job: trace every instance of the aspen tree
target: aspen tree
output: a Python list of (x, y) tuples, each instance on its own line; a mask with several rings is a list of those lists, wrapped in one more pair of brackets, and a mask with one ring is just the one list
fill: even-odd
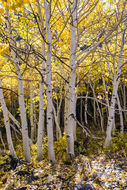
[(74, 118), (76, 115), (76, 98), (75, 91), (76, 73), (75, 67), (76, 55), (76, 40), (75, 42), (76, 36), (76, 16), (77, 4), (77, 0), (73, 0), (71, 7), (71, 16), (70, 33), (70, 66), (71, 70), (70, 72), (69, 89), (69, 95), (70, 93), (69, 100), (69, 109), (68, 122), (66, 131), (67, 143), (67, 153), (71, 155), (74, 155), (74, 128), (76, 124), (76, 122)]
[(34, 143), (35, 141), (35, 130), (34, 115), (34, 104), (33, 103), (34, 93), (33, 80), (32, 82), (33, 78), (33, 75), (32, 77), (33, 73), (32, 68), (30, 68), (30, 75), (31, 79), (30, 84), (30, 118), (31, 132), (31, 139)]
[[(22, 133), (23, 142), (23, 146), (24, 154), (26, 161), (31, 162), (31, 158), (29, 144), (28, 131), (28, 127), (26, 114), (25, 105), (24, 97), (23, 80), (21, 70), (19, 65), (19, 61), (15, 52), (12, 48), (11, 50), (12, 55), (13, 59), (14, 64), (15, 62), (16, 73), (17, 71), (18, 85), (18, 93), (19, 105), (21, 117)], [(9, 10), (6, 9), (7, 18), (7, 22), (9, 35), (11, 48), (14, 47), (15, 47), (15, 43), (13, 38), (12, 33), (10, 18)]]
[[(38, 160), (42, 160), (42, 142), (43, 138), (44, 126), (44, 84), (43, 80), (44, 82), (45, 70), (45, 61), (43, 60), (41, 64), (41, 73), (42, 75), (40, 83), (40, 92), (39, 109), (39, 116), (38, 131), (37, 144), (38, 156)], [(41, 32), (44, 35), (42, 36), (46, 35), (44, 33), (44, 23), (42, 15), (42, 13), (39, 0), (36, 0), (37, 8), (39, 17), (39, 21)], [(46, 57), (45, 56), (45, 44), (44, 39), (41, 39), (42, 47), (42, 56)]]
[(125, 34), (127, 26), (127, 23), (124, 23), (122, 35), (121, 40), (121, 44), (120, 48), (119, 57), (117, 69), (117, 71), (114, 75), (113, 80), (113, 90), (112, 94), (111, 103), (109, 108), (109, 112), (108, 121), (106, 133), (105, 146), (109, 146), (110, 145), (111, 137), (112, 127), (114, 115), (115, 109), (115, 105), (117, 97), (117, 93), (120, 80), (121, 72), (122, 63), (123, 59), (124, 46), (125, 42)]
[(51, 31), (50, 26), (51, 10), (51, 1), (44, 0), (44, 6), (46, 18), (46, 27), (47, 43), (47, 65), (46, 69), (47, 75), (47, 125), (48, 141), (48, 151), (49, 159), (54, 163), (56, 162), (55, 157), (54, 151), (53, 138), (53, 120), (52, 122), (53, 117), (52, 100), (52, 92), (51, 75), (51, 64), (52, 48), (52, 44)]

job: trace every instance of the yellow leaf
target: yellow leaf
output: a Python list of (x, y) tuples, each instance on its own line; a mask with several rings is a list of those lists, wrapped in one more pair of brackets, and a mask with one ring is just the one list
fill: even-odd
[(0, 23), (3, 21), (1, 17), (0, 18)]
[(93, 183), (94, 187), (96, 188), (98, 185), (95, 183)]
[(30, 3), (30, 0), (25, 0), (25, 3)]
[(122, 171), (122, 177), (126, 176), (125, 175), (124, 171), (123, 173)]
[(58, 181), (57, 180), (56, 176), (54, 176), (54, 182)]
[(2, 8), (0, 8), (0, 14), (4, 14), (4, 9)]
[(102, 42), (105, 40), (103, 38), (99, 38), (99, 41)]

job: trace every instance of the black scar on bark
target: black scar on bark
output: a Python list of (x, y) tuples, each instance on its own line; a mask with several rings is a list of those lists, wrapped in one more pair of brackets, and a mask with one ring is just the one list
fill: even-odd
[(87, 49), (92, 45), (88, 45), (84, 44), (81, 48), (80, 46), (80, 50), (82, 50), (82, 51)]

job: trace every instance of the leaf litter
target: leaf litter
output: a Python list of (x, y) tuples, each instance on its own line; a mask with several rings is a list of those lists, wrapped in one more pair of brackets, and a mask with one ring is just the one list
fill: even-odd
[[(32, 190), (53, 190), (51, 189), (58, 190), (93, 190), (91, 189), (99, 190), (103, 190), (107, 189), (112, 190), (127, 190), (127, 161), (124, 156), (118, 155), (115, 157), (108, 157), (103, 153), (98, 156), (90, 156), (90, 157), (82, 155), (77, 156), (72, 162), (64, 162), (60, 161), (56, 164), (51, 163), (46, 160), (39, 162), (34, 162), (29, 164), (25, 162), (19, 163), (15, 169), (11, 169), (4, 174), (1, 178), (0, 185), (0, 190), (25, 190), (23, 189)], [(4, 168), (5, 172), (7, 170)]]

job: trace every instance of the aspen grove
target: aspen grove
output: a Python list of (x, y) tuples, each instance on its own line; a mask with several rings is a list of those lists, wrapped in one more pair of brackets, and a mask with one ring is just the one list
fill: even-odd
[[(20, 143), (23, 149), (23, 156), (26, 161), (30, 163), (33, 159), (31, 149), (32, 144), (36, 146), (36, 155), (38, 162), (46, 158), (54, 164), (58, 162), (57, 154), (63, 151), (68, 160), (72, 160), (76, 157), (75, 143), (80, 144), (81, 136), (84, 142), (85, 152), (87, 148), (85, 143), (91, 139), (98, 141), (102, 141), (103, 150), (107, 149), (110, 145), (112, 141), (112, 136), (116, 131), (121, 134), (125, 134), (127, 130), (127, 0), (116, 0), (112, 1), (108, 0), (24, 0), (0, 0), (0, 117), (1, 131), (5, 127), (5, 132), (0, 132), (0, 149), (8, 149), (10, 153), (15, 159), (19, 159), (16, 149), (16, 144)], [(61, 146), (57, 153), (54, 148), (54, 143), (59, 141), (65, 136), (65, 148)], [(47, 143), (47, 154), (45, 154), (45, 140)]]

